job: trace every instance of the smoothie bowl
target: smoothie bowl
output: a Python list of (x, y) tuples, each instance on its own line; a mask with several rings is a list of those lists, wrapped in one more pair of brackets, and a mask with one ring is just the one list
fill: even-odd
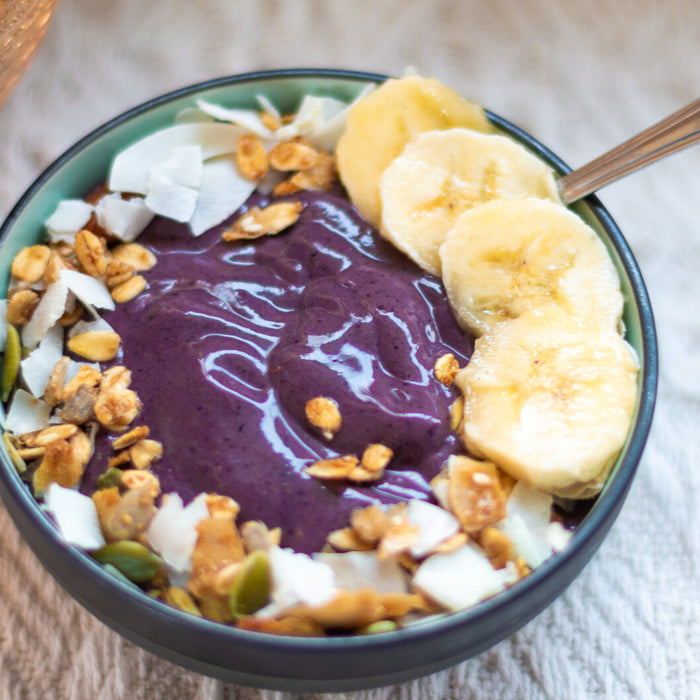
[(298, 691), (332, 691), (385, 685), (433, 672), (480, 652), (519, 628), (559, 595), (592, 556), (623, 505), (650, 427), (656, 388), (656, 343), (651, 309), (638, 268), (616, 224), (594, 196), (568, 210), (559, 201), (555, 177), (569, 168), (531, 136), (432, 80), (317, 70), (292, 70), (235, 76), (170, 93), (126, 113), (87, 136), (49, 167), (19, 202), (3, 226), (0, 271), (4, 295), (2, 499), (27, 541), (50, 572), (81, 604), (121, 634), (167, 659), (206, 674), (248, 685)]

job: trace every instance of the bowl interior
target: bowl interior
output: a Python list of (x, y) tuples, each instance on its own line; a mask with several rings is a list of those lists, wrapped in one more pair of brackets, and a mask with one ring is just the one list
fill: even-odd
[[(641, 358), (640, 386), (635, 425), (604, 490), (579, 527), (567, 551), (551, 559), (511, 589), (470, 610), (426, 622), (401, 631), (367, 637), (317, 639), (275, 638), (230, 628), (189, 616), (155, 601), (105, 573), (88, 555), (66, 546), (13, 467), (4, 445), (0, 440), (0, 494), (24, 537), (50, 571), (81, 603), (113, 628), (153, 651), (195, 670), (245, 684), (299, 691), (326, 691), (375, 686), (412, 678), (452, 664), (502, 639), (536, 614), (565, 588), (594, 552), (618, 512), (635, 471), (651, 423), (657, 376), (656, 343), (651, 307), (635, 260), (616, 224), (594, 196), (576, 205), (575, 210), (594, 228), (608, 248), (619, 273), (626, 302), (624, 316), (627, 338)], [(228, 106), (254, 109), (256, 94), (264, 94), (285, 113), (295, 110), (303, 94), (318, 94), (349, 101), (368, 83), (382, 81), (384, 76), (337, 71), (289, 70), (236, 76), (197, 85), (157, 98), (120, 116), (89, 134), (55, 161), (27, 191), (2, 226), (0, 249), (0, 292), (4, 295), (12, 259), (22, 247), (39, 241), (45, 221), (61, 199), (78, 198), (105, 177), (114, 152), (149, 133), (172, 123), (175, 116), (199, 97)], [(569, 171), (566, 165), (537, 141), (498, 115), (488, 114), (496, 126), (523, 143), (560, 172)], [(356, 655), (350, 661), (346, 654), (353, 649)]]

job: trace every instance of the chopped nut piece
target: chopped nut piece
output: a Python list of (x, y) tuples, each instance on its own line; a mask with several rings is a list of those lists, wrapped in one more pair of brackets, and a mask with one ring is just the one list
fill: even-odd
[(458, 532), (442, 542), (432, 549), (430, 553), (433, 554), (446, 554), (455, 551), (466, 544), (469, 538), (466, 533)]
[(491, 526), (487, 526), (481, 532), (479, 538), (479, 543), (495, 569), (503, 569), (508, 561), (512, 561), (514, 556), (514, 547), (513, 543), (507, 535), (495, 527)]
[(378, 549), (378, 555), (380, 559), (388, 559), (410, 550), (417, 538), (419, 529), (407, 522), (398, 524), (392, 524), (385, 533), (380, 542)]
[(60, 424), (51, 426), (39, 432), (36, 436), (34, 442), (35, 446), (45, 446), (49, 443), (59, 439), (68, 439), (77, 433), (78, 429), (76, 425), (72, 424)]
[(254, 239), (267, 235), (276, 235), (293, 225), (298, 219), (304, 205), (300, 202), (280, 202), (268, 206), (263, 209), (254, 206), (245, 213), (229, 228), (223, 232), (222, 237), (224, 241), (249, 240)]
[(108, 460), (107, 467), (109, 469), (118, 468), (131, 463), (131, 458), (129, 450), (125, 450), (120, 452), (116, 455)]
[(113, 287), (110, 293), (113, 300), (117, 303), (125, 303), (131, 300), (143, 292), (147, 285), (146, 279), (140, 275), (135, 275)]
[(77, 334), (68, 340), (67, 346), (70, 351), (90, 361), (99, 362), (108, 361), (115, 358), (118, 352), (121, 340), (120, 336), (116, 332), (107, 330), (94, 330)]
[(79, 262), (84, 272), (93, 277), (100, 277), (105, 274), (107, 268), (108, 262), (106, 246), (103, 240), (90, 231), (84, 229), (79, 231), (76, 235), (75, 240), (75, 252)]
[(448, 498), (451, 510), (459, 520), (463, 528), (467, 533), (479, 530), (504, 518), (506, 514), (505, 508), (506, 500), (501, 487), (496, 466), (489, 462), (482, 462), (461, 456), (450, 457), (449, 471)]
[(317, 461), (304, 470), (308, 474), (313, 477), (323, 479), (343, 479), (347, 478), (351, 471), (358, 465), (359, 461), (357, 457), (353, 455), (346, 455), (339, 457)]
[(373, 549), (374, 545), (358, 536), (354, 529), (350, 528), (343, 528), (330, 532), (327, 536), (327, 541), (335, 550), (342, 551), (368, 551)]
[(462, 421), (464, 413), (464, 397), (460, 396), (450, 405), (450, 428), (452, 432), (457, 432)]
[(402, 617), (412, 611), (431, 612), (435, 608), (423, 596), (417, 593), (385, 592), (380, 594), (380, 601), (385, 610), (385, 618), (395, 618)]
[(51, 483), (56, 483), (67, 488), (72, 488), (78, 484), (83, 474), (84, 469), (92, 454), (92, 443), (86, 433), (79, 431), (69, 439), (60, 439), (52, 441), (45, 446), (45, 454), (39, 467), (34, 474), (33, 481), (35, 493), (45, 493)]
[(342, 418), (337, 403), (332, 399), (320, 396), (311, 399), (305, 403), (305, 414), (309, 423), (320, 430), (322, 434), (327, 440), (331, 440), (336, 433), (340, 430), (342, 423)]
[(26, 247), (21, 250), (14, 259), (11, 266), (11, 273), (19, 279), (31, 283), (39, 281), (44, 274), (50, 257), (51, 251), (46, 245), (35, 245), (34, 246)]
[(66, 269), (72, 269), (73, 266), (68, 264), (66, 260), (55, 250), (52, 250), (46, 267), (42, 279), (47, 286), (57, 281), (61, 270)]
[(273, 547), (279, 545), (281, 538), (281, 532), (280, 527), (270, 531), (265, 524), (259, 521), (247, 521), (241, 525), (240, 530), (241, 539), (246, 553), (250, 553), (254, 551), (261, 550), (267, 551)]
[(235, 519), (240, 511), (240, 506), (235, 500), (227, 496), (212, 494), (208, 494), (206, 498), (206, 504), (211, 517), (221, 517), (225, 519)]
[(85, 385), (90, 388), (96, 387), (100, 384), (102, 377), (101, 372), (97, 369), (88, 365), (81, 365), (75, 376), (64, 385), (62, 395), (62, 400), (67, 401), (77, 391), (80, 386)]
[(287, 172), (291, 171), (306, 170), (314, 166), (318, 159), (319, 154), (313, 147), (307, 144), (291, 140), (282, 142), (277, 144), (270, 150), (269, 157), (270, 164), (275, 170)]
[(315, 190), (326, 190), (330, 188), (336, 180), (337, 175), (334, 157), (325, 152), (321, 152), (315, 165), (307, 170), (299, 171), (286, 180), (276, 186), (273, 190), (273, 196), (280, 196), (294, 194), (300, 191)]
[(236, 161), (242, 175), (247, 179), (255, 182), (261, 179), (267, 175), (269, 167), (268, 155), (261, 139), (255, 134), (245, 134), (239, 138), (236, 154)]
[(125, 243), (117, 246), (111, 250), (112, 260), (130, 265), (136, 272), (146, 271), (154, 267), (157, 261), (156, 256), (148, 249), (144, 246), (138, 243)]
[(129, 452), (132, 463), (137, 470), (144, 470), (149, 468), (152, 464), (160, 459), (163, 453), (163, 447), (161, 443), (155, 440), (143, 439), (137, 442), (130, 448)]
[(347, 479), (356, 483), (367, 483), (380, 480), (383, 474), (383, 471), (371, 471), (361, 465), (348, 472)]
[(131, 372), (126, 367), (120, 366), (114, 366), (104, 371), (100, 387), (100, 391), (106, 391), (112, 389), (125, 389), (129, 387), (131, 382)]
[(364, 508), (354, 510), (351, 515), (350, 523), (355, 534), (365, 542), (370, 544), (374, 544), (380, 540), (386, 532), (390, 524), (390, 518), (379, 505), (371, 505)]
[(135, 392), (129, 389), (115, 388), (100, 392), (94, 404), (94, 414), (100, 424), (109, 430), (116, 432), (121, 432), (129, 426), (141, 411), (142, 404)]
[(370, 444), (363, 453), (361, 460), (361, 465), (370, 472), (382, 472), (389, 463), (393, 457), (393, 450), (385, 445), (379, 444)]
[(105, 280), (108, 287), (113, 288), (118, 286), (126, 282), (134, 276), (135, 270), (133, 266), (125, 262), (117, 260), (111, 260), (107, 266), (105, 273)]
[(454, 381), (456, 375), (460, 368), (457, 360), (451, 352), (443, 355), (435, 361), (434, 368), (434, 373), (439, 382), (449, 387)]
[(140, 440), (147, 438), (150, 432), (148, 426), (138, 426), (123, 434), (112, 442), (112, 448), (115, 450), (120, 450), (131, 446)]
[(80, 305), (76, 304), (74, 308), (70, 311), (65, 311), (63, 315), (58, 319), (58, 323), (63, 327), (67, 327), (72, 325), (82, 318), (84, 316), (85, 312), (84, 308)]
[(81, 384), (75, 392), (65, 403), (61, 411), (61, 419), (66, 422), (81, 425), (93, 418), (95, 401), (97, 394), (97, 389), (89, 386), (85, 384)]
[(36, 292), (28, 289), (18, 291), (11, 296), (8, 301), (6, 317), (8, 323), (17, 326), (22, 326), (26, 324), (39, 302), (39, 297)]

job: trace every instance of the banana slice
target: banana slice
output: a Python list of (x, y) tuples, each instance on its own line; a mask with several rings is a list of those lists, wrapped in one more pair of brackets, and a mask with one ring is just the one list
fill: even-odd
[(470, 363), (458, 373), (455, 380), (465, 398), (462, 437), (468, 450), (476, 456), (491, 460), (514, 478), (523, 480), (532, 487), (568, 498), (590, 497), (599, 491), (627, 437), (636, 403), (639, 362), (633, 349), (614, 331), (586, 325), (553, 305), (541, 309), (527, 311), (517, 319), (500, 325), (492, 332), (478, 339)]
[(458, 126), (484, 131), (492, 130), (482, 107), (464, 99), (453, 90), (433, 79), (411, 76), (401, 79), (389, 80), (356, 104), (349, 113), (345, 130), (337, 145), (336, 152), (339, 173), (353, 203), (366, 220), (378, 228), (380, 222), (381, 206), (379, 194), (379, 183), (384, 170), (401, 152), (407, 143), (418, 134), (437, 129), (447, 129)]
[(381, 233), (425, 270), (437, 275), (441, 273), (441, 262), (438, 250), (458, 217), (475, 206), (497, 198), (539, 197), (560, 201), (552, 170), (545, 163), (508, 137), (495, 134), (485, 134), (466, 129), (452, 129), (426, 133), (417, 137), (385, 171), (380, 186), (382, 209)]
[(623, 299), (617, 272), (603, 244), (592, 229), (565, 207), (548, 201), (529, 199), (490, 202), (465, 213), (458, 219), (440, 249), (443, 279), (450, 302), (461, 325), (477, 335), (487, 332), (503, 321), (519, 317), (523, 312), (551, 303), (557, 304), (570, 314), (610, 329), (617, 329), (623, 310)]

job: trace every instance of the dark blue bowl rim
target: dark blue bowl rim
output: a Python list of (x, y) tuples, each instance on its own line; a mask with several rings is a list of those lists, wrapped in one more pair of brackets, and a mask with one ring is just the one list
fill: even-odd
[[(0, 469), (3, 501), (31, 547), (51, 572), (75, 598), (97, 616), (125, 635), (154, 651), (163, 653), (174, 639), (167, 630), (185, 633), (185, 647), (195, 648), (206, 638), (205, 650), (221, 645), (247, 645), (252, 649), (314, 656), (321, 650), (328, 654), (345, 654), (354, 650), (399, 652), (408, 645), (428, 640), (444, 632), (476, 629), (496, 613), (504, 614), (511, 605), (527, 610), (517, 626), (521, 626), (552, 601), (532, 594), (549, 580), (556, 580), (556, 597), (583, 567), (596, 550), (620, 509), (636, 472), (651, 425), (658, 378), (657, 340), (651, 304), (639, 268), (630, 248), (614, 220), (596, 196), (588, 196), (585, 202), (607, 233), (622, 262), (634, 293), (629, 303), (635, 303), (640, 318), (643, 362), (640, 408), (624, 459), (603, 497), (579, 527), (569, 547), (557, 556), (550, 559), (514, 587), (472, 608), (398, 631), (369, 636), (315, 638), (281, 637), (245, 631), (188, 615), (150, 598), (132, 587), (108, 576), (88, 555), (64, 543), (54, 526), (41, 513), (38, 505), (28, 490), (9, 469)], [(200, 91), (247, 82), (299, 78), (323, 78), (361, 82), (383, 82), (389, 75), (334, 69), (294, 68), (251, 72), (200, 82), (151, 99), (111, 119), (82, 138), (50, 164), (21, 197), (0, 228), (0, 240), (4, 239), (19, 215), (36, 193), (63, 164), (111, 129), (153, 108)], [(571, 171), (568, 165), (536, 139), (504, 118), (487, 111), (488, 118), (499, 128), (515, 137), (548, 162), (561, 174)], [(205, 654), (199, 659), (179, 645), (170, 657), (184, 665), (207, 666)], [(116, 611), (133, 610), (129, 622)], [(105, 595), (109, 596), (111, 614), (104, 611)], [(152, 632), (163, 625), (168, 629), (162, 633)], [(530, 597), (538, 601), (534, 606), (526, 604)], [(493, 638), (476, 652), (499, 640)], [(421, 674), (405, 672), (405, 679)]]

